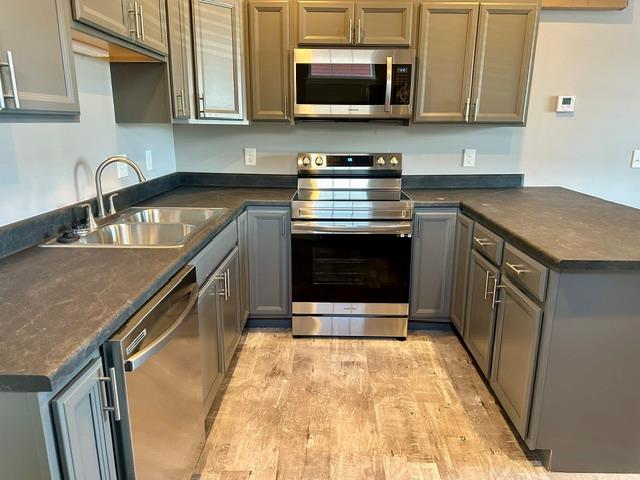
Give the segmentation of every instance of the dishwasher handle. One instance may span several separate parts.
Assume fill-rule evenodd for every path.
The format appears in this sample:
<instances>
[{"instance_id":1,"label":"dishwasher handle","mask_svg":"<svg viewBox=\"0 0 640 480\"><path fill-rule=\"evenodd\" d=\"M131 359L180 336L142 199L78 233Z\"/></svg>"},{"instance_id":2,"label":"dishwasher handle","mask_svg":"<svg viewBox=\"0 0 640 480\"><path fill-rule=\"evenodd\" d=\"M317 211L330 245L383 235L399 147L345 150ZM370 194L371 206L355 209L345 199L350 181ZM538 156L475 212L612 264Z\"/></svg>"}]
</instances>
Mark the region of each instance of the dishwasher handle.
<instances>
[{"instance_id":1,"label":"dishwasher handle","mask_svg":"<svg viewBox=\"0 0 640 480\"><path fill-rule=\"evenodd\" d=\"M177 330L192 311L198 299L199 286L194 283L188 291L189 300L184 310L167 329L147 346L127 359L124 363L124 370L130 372L135 370L141 366L161 349L173 336Z\"/></svg>"}]
</instances>

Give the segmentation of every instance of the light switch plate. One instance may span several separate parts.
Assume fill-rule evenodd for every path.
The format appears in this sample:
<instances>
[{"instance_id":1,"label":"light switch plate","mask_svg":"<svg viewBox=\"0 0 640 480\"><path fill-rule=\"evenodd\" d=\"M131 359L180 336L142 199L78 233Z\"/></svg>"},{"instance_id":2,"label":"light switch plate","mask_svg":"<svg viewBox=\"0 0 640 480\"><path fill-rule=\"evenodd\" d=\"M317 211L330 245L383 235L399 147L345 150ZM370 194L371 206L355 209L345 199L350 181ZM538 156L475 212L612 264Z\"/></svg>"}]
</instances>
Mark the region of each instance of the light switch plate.
<instances>
[{"instance_id":1,"label":"light switch plate","mask_svg":"<svg viewBox=\"0 0 640 480\"><path fill-rule=\"evenodd\" d=\"M631 168L640 168L640 149L637 149L633 151L631 166Z\"/></svg>"},{"instance_id":2,"label":"light switch plate","mask_svg":"<svg viewBox=\"0 0 640 480\"><path fill-rule=\"evenodd\" d=\"M116 162L117 173L117 177L120 178L124 178L128 176L129 174L128 167L125 163L118 162L117 164ZM123 157L128 158L128 156L124 154L118 154L118 156L122 156Z\"/></svg>"},{"instance_id":3,"label":"light switch plate","mask_svg":"<svg viewBox=\"0 0 640 480\"><path fill-rule=\"evenodd\" d=\"M153 161L152 154L151 150L145 150L146 169L147 171L151 171L153 168Z\"/></svg>"},{"instance_id":4,"label":"light switch plate","mask_svg":"<svg viewBox=\"0 0 640 480\"><path fill-rule=\"evenodd\" d=\"M244 148L244 153L245 165L248 166L256 166L257 162L257 150L254 148Z\"/></svg>"},{"instance_id":5,"label":"light switch plate","mask_svg":"<svg viewBox=\"0 0 640 480\"><path fill-rule=\"evenodd\" d=\"M476 149L464 149L463 156L463 167L473 167L475 166L476 154L477 153Z\"/></svg>"}]
</instances>

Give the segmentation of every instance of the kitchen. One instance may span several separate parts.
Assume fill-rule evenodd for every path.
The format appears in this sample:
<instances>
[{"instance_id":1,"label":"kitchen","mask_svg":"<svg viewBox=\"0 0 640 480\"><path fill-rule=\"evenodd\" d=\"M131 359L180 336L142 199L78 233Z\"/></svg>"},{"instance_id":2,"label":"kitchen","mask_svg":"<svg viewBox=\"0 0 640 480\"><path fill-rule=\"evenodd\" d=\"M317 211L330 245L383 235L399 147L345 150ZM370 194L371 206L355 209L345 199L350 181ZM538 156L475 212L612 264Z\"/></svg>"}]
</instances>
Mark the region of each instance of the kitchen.
<instances>
[{"instance_id":1,"label":"kitchen","mask_svg":"<svg viewBox=\"0 0 640 480\"><path fill-rule=\"evenodd\" d=\"M0 220L0 478L639 478L636 349L640 250L633 244L638 232L638 124L634 121L640 16L632 1L477 2L162 1L48 0L42 3L7 1L0 22L0 161L2 165Z\"/></svg>"}]
</instances>

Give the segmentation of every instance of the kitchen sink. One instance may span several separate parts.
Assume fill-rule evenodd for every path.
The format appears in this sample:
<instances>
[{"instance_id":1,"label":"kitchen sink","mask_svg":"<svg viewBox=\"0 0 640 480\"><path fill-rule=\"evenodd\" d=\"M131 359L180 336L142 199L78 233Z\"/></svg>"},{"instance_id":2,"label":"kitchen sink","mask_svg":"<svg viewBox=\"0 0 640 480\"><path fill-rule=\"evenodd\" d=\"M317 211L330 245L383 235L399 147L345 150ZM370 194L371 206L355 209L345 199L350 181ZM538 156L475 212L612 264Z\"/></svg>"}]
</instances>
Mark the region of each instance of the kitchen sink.
<instances>
[{"instance_id":1,"label":"kitchen sink","mask_svg":"<svg viewBox=\"0 0 640 480\"><path fill-rule=\"evenodd\" d=\"M227 209L223 208L215 208L211 209L199 208L177 208L160 207L156 208L136 208L128 210L122 218L117 221L121 223L133 224L137 223L150 224L185 224L199 227L223 215Z\"/></svg>"}]
</instances>

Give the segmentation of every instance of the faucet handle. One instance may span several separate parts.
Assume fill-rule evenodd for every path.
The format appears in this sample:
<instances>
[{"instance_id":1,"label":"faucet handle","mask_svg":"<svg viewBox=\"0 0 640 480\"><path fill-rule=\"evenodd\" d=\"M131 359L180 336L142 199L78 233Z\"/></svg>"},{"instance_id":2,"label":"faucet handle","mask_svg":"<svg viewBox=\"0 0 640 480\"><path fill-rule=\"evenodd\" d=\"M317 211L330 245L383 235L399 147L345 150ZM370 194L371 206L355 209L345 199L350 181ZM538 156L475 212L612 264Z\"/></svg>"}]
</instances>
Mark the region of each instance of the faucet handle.
<instances>
[{"instance_id":1,"label":"faucet handle","mask_svg":"<svg viewBox=\"0 0 640 480\"><path fill-rule=\"evenodd\" d=\"M86 220L87 226L90 231L94 230L98 228L96 221L93 215L92 209L92 205L89 203L84 203L79 206L87 211L86 212Z\"/></svg>"},{"instance_id":2,"label":"faucet handle","mask_svg":"<svg viewBox=\"0 0 640 480\"><path fill-rule=\"evenodd\" d=\"M113 193L108 196L109 204L109 209L108 214L111 215L115 215L117 212L114 203L114 198L120 195L118 194L120 193Z\"/></svg>"}]
</instances>

